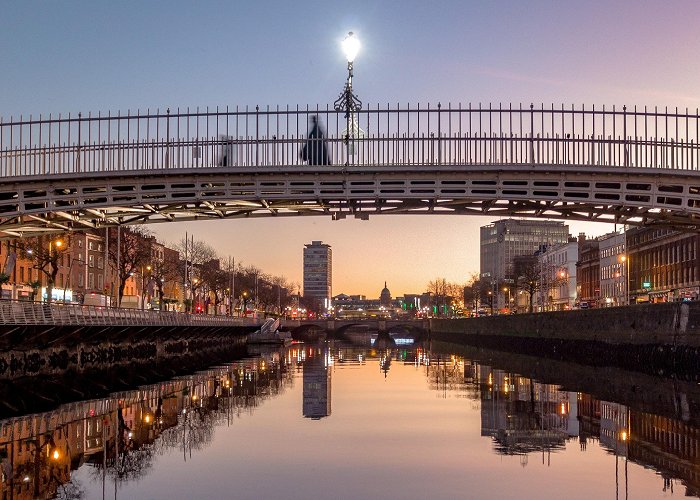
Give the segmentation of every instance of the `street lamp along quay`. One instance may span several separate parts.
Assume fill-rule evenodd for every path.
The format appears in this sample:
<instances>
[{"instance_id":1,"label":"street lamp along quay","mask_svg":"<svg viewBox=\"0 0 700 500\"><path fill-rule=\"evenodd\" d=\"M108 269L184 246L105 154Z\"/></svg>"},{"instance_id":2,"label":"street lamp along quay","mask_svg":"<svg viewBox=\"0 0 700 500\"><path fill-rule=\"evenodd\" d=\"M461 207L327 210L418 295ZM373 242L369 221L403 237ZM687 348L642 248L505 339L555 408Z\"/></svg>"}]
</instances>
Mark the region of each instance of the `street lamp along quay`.
<instances>
[{"instance_id":1,"label":"street lamp along quay","mask_svg":"<svg viewBox=\"0 0 700 500\"><path fill-rule=\"evenodd\" d=\"M625 305L630 305L629 282L629 260L626 254L622 254L618 257L620 262L624 267L624 287Z\"/></svg>"},{"instance_id":2,"label":"street lamp along quay","mask_svg":"<svg viewBox=\"0 0 700 500\"><path fill-rule=\"evenodd\" d=\"M152 276L149 276L148 280L146 280L146 276L144 272L144 267L141 268L142 286L141 309L143 310L145 309L146 289L146 285L150 283ZM145 266L145 270L150 273L151 269L152 269L151 265Z\"/></svg>"}]
</instances>

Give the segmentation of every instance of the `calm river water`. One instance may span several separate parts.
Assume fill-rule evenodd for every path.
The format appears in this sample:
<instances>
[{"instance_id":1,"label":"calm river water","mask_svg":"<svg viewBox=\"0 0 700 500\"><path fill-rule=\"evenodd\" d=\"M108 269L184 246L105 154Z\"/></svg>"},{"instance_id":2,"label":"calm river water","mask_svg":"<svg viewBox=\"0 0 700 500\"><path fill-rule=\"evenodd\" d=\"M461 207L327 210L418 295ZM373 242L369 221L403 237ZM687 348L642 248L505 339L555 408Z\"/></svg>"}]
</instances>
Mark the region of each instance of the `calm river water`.
<instances>
[{"instance_id":1,"label":"calm river water","mask_svg":"<svg viewBox=\"0 0 700 500\"><path fill-rule=\"evenodd\" d=\"M536 499L681 498L700 494L700 460L694 386L636 374L589 368L511 355L451 353L425 349L372 350L300 345L215 367L192 375L113 394L109 398L66 404L49 413L16 417L0 421L1 498L173 499L343 499L376 498L380 499L531 498ZM512 370L535 367L547 383Z\"/></svg>"}]
</instances>

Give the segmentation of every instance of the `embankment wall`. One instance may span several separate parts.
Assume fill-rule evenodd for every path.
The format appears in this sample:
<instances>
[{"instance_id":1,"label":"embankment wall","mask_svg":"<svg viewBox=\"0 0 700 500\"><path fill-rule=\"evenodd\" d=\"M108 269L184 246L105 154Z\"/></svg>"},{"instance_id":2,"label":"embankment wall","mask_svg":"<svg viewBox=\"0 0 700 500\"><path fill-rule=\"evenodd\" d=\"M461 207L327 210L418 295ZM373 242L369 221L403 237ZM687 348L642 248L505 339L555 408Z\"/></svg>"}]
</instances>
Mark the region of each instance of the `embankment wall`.
<instances>
[{"instance_id":1,"label":"embankment wall","mask_svg":"<svg viewBox=\"0 0 700 500\"><path fill-rule=\"evenodd\" d=\"M430 324L431 337L447 341L459 341L474 337L496 337L573 340L618 345L654 345L700 347L700 301L679 303L643 304L621 307L596 309L458 319L431 319Z\"/></svg>"}]
</instances>

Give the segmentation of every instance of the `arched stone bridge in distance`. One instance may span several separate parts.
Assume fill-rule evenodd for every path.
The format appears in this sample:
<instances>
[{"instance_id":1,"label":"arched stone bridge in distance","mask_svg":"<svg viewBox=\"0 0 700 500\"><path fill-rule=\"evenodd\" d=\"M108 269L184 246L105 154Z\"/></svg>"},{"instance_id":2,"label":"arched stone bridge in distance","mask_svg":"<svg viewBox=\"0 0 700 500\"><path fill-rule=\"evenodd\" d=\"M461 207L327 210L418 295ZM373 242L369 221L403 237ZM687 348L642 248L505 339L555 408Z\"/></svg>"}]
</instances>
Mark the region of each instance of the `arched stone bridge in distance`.
<instances>
[{"instance_id":1,"label":"arched stone bridge in distance","mask_svg":"<svg viewBox=\"0 0 700 500\"><path fill-rule=\"evenodd\" d=\"M156 111L0 119L0 239L110 226L175 221L319 215L340 219L350 216L363 219L382 214L465 214L534 217L676 227L697 230L700 213L700 115L698 111L617 107L470 106L434 105L372 107L358 111L349 137L344 113L327 108L263 108ZM325 149L330 164L316 165L301 161L303 150ZM326 134L321 140L306 138L311 117L316 115Z\"/></svg>"},{"instance_id":2,"label":"arched stone bridge in distance","mask_svg":"<svg viewBox=\"0 0 700 500\"><path fill-rule=\"evenodd\" d=\"M376 331L391 336L392 333L409 337L416 341L427 340L430 324L429 319L374 319L327 319L305 320L284 319L280 321L281 329L291 331L293 338L299 340L307 340L320 337L314 332L323 332L327 338L343 339L347 331L353 327L358 327Z\"/></svg>"}]
</instances>

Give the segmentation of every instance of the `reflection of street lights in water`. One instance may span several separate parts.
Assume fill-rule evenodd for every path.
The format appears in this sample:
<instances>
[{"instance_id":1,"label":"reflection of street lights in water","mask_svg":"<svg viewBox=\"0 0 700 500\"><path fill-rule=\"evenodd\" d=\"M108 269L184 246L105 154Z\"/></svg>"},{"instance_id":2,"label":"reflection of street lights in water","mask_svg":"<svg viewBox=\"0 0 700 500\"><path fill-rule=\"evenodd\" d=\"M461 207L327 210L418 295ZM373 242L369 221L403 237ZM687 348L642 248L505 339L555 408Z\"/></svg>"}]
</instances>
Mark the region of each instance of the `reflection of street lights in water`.
<instances>
[{"instance_id":1,"label":"reflection of street lights in water","mask_svg":"<svg viewBox=\"0 0 700 500\"><path fill-rule=\"evenodd\" d=\"M359 51L360 47L360 43L358 38L353 32L349 32L342 43L343 50L347 61L348 76L343 90L334 103L335 111L345 111L346 127L344 137L344 141L346 145L346 166L349 162L349 156L354 153L350 141L355 135L359 135L359 128L356 123L354 113L362 109L362 104L358 97L353 93L352 85L353 73L353 62Z\"/></svg>"}]
</instances>

